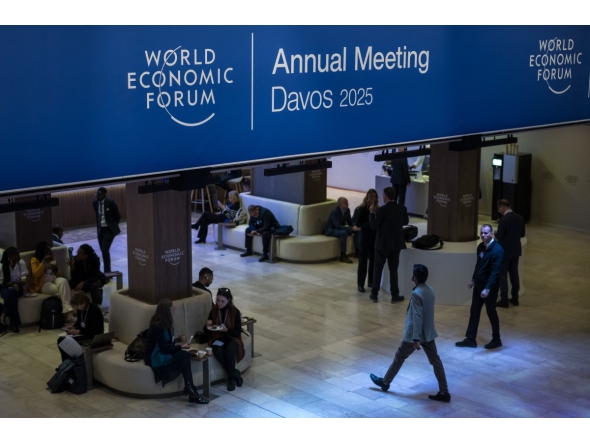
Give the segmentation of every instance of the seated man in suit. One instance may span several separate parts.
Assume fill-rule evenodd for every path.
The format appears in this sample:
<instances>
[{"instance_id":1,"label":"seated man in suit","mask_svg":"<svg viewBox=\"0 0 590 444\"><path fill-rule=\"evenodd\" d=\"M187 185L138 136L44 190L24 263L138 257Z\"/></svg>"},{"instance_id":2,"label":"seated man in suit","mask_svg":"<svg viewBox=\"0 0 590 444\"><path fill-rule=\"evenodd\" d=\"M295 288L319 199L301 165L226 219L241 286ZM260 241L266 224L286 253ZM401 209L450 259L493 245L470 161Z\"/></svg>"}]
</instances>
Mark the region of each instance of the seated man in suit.
<instances>
[{"instance_id":1,"label":"seated man in suit","mask_svg":"<svg viewBox=\"0 0 590 444\"><path fill-rule=\"evenodd\" d=\"M262 262L269 260L269 253L272 234L280 225L274 215L269 209L256 205L249 205L248 210L250 216L249 223L249 227L246 229L245 244L246 251L239 256L243 257L252 256L253 236L260 235L262 236L263 249L263 254L259 261Z\"/></svg>"},{"instance_id":2,"label":"seated man in suit","mask_svg":"<svg viewBox=\"0 0 590 444\"><path fill-rule=\"evenodd\" d=\"M336 237L340 239L341 253L340 258L340 262L351 263L353 262L348 258L346 253L347 249L347 237L356 231L360 231L360 227L356 227L352 220L349 208L348 200L344 197L340 197L338 200L338 206L334 208L331 212L327 223L324 232L326 236Z\"/></svg>"}]
</instances>

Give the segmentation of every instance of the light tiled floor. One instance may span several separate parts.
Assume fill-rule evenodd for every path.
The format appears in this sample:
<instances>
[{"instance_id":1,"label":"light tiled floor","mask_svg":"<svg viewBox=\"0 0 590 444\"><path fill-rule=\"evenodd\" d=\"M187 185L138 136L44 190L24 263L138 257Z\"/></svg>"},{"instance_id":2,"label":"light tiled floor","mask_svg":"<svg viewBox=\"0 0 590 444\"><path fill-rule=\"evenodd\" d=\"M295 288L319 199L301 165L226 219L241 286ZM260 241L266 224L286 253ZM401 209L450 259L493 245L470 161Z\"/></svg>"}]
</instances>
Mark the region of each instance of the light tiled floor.
<instances>
[{"instance_id":1,"label":"light tiled floor","mask_svg":"<svg viewBox=\"0 0 590 444\"><path fill-rule=\"evenodd\" d=\"M455 348L454 342L463 338L468 318L469 306L437 306L438 349L446 369L452 400L448 405L428 400L426 395L436 393L437 385L424 353L418 351L408 359L386 394L371 384L369 373L384 374L402 337L406 303L395 305L384 302L373 304L356 290L356 261L351 265L336 262L308 265L258 263L256 258L241 259L238 251L215 251L213 242L193 246L193 274L206 265L215 271L214 289L222 285L231 288L243 313L256 318L256 351L261 353L244 376L244 386L228 394L222 382L212 389L219 397L206 406L189 405L183 397L153 400L125 398L100 387L82 395L48 393L46 386L60 360L55 343L58 332L23 328L20 334L8 334L0 339L0 416L5 417L327 417L590 417L590 252L590 235L532 224L527 226L528 244L524 260L526 291L519 308L499 309L504 347L493 351ZM112 245L113 267L127 273L125 229ZM93 228L65 232L64 241L74 247L86 242L98 248ZM353 209L363 197L359 193L330 189L329 196L348 195ZM490 326L483 313L478 343L483 344L490 340ZM464 291L465 276L457 276L457 291ZM115 284L111 282L105 292L105 306Z\"/></svg>"}]
</instances>

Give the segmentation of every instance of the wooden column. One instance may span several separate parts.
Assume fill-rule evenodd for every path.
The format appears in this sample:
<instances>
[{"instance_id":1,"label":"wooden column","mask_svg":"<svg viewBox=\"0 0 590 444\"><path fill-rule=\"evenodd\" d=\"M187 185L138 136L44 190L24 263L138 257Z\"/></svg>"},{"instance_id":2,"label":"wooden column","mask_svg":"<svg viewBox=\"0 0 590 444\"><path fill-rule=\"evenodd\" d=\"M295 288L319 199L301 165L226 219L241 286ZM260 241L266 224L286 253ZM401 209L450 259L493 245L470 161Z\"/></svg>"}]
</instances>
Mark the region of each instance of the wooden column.
<instances>
[{"instance_id":1,"label":"wooden column","mask_svg":"<svg viewBox=\"0 0 590 444\"><path fill-rule=\"evenodd\" d=\"M481 148L467 151L450 151L448 142L431 146L428 217L428 234L436 234L445 241L454 242L463 242L476 240L478 235L477 231L478 221L480 160Z\"/></svg>"},{"instance_id":2,"label":"wooden column","mask_svg":"<svg viewBox=\"0 0 590 444\"><path fill-rule=\"evenodd\" d=\"M252 169L252 194L258 196L288 202L304 205L308 205L327 201L327 169L321 169L304 172L268 177L264 175L264 167L258 167Z\"/></svg>"},{"instance_id":3,"label":"wooden column","mask_svg":"<svg viewBox=\"0 0 590 444\"><path fill-rule=\"evenodd\" d=\"M166 298L176 300L191 296L192 272L192 251L190 227L191 220L190 205L190 192L166 191L140 195L138 191L139 183L131 183L126 185L129 295L135 299L151 304L156 304L161 300Z\"/></svg>"},{"instance_id":4,"label":"wooden column","mask_svg":"<svg viewBox=\"0 0 590 444\"><path fill-rule=\"evenodd\" d=\"M48 207L44 208L32 209L10 213L0 214L0 246L4 248L14 246L21 251L29 251L34 250L39 242L45 241L52 245L52 209ZM17 202L22 202L34 200L28 197L14 199Z\"/></svg>"}]
</instances>

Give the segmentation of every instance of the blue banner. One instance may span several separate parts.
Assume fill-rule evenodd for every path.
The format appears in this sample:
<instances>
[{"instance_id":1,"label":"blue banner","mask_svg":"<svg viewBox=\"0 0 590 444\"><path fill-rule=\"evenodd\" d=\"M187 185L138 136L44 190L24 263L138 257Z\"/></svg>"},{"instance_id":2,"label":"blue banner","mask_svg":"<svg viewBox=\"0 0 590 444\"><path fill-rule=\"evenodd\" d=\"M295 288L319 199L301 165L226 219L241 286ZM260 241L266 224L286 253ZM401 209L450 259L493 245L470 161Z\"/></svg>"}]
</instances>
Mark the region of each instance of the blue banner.
<instances>
[{"instance_id":1,"label":"blue banner","mask_svg":"<svg viewBox=\"0 0 590 444\"><path fill-rule=\"evenodd\" d=\"M590 26L1 26L0 31L0 140L3 166L0 175L0 193L12 190L54 188L70 183L135 176L266 159L339 152L360 148L440 139L469 134L491 133L590 120Z\"/></svg>"}]
</instances>

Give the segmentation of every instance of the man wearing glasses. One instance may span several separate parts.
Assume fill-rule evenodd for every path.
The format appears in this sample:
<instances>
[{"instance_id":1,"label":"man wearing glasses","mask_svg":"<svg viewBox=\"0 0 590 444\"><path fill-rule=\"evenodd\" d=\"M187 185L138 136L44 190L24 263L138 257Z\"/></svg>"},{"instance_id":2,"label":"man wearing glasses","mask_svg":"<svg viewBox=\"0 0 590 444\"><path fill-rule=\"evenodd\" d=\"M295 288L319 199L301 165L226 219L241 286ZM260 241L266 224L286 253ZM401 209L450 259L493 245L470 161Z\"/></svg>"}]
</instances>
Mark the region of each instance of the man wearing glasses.
<instances>
[{"instance_id":1,"label":"man wearing glasses","mask_svg":"<svg viewBox=\"0 0 590 444\"><path fill-rule=\"evenodd\" d=\"M485 345L485 349L494 349L502 346L499 328L499 320L496 309L496 301L498 294L500 273L503 260L504 252L500 244L494 240L493 230L490 225L486 224L481 227L480 233L482 241L477 248L477 259L474 272L468 288L473 290L469 322L465 340L456 343L456 347L477 347L476 337L482 308L485 304L487 314L492 328L492 341Z\"/></svg>"},{"instance_id":2,"label":"man wearing glasses","mask_svg":"<svg viewBox=\"0 0 590 444\"><path fill-rule=\"evenodd\" d=\"M120 215L117 204L111 199L106 198L107 190L103 187L99 187L96 193L96 199L93 203L93 207L97 218L97 235L103 261L104 273L111 272L110 248L114 239L121 231L119 227Z\"/></svg>"}]
</instances>

